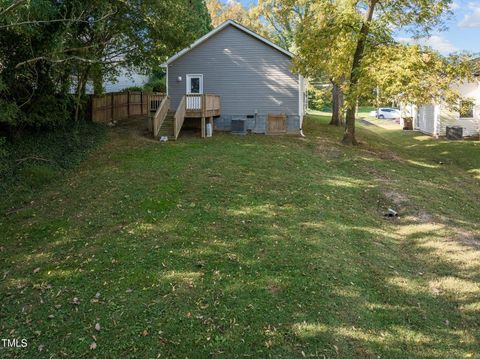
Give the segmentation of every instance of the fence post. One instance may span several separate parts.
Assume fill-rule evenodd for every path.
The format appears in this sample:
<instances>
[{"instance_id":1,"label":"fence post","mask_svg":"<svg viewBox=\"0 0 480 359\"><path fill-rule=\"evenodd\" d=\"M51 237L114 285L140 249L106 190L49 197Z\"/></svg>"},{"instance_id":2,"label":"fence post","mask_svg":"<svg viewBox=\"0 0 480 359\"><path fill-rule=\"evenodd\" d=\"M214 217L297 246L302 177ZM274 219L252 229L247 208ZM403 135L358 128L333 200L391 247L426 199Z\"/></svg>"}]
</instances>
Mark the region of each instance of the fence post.
<instances>
[{"instance_id":1,"label":"fence post","mask_svg":"<svg viewBox=\"0 0 480 359\"><path fill-rule=\"evenodd\" d=\"M143 92L144 91L140 92L141 102L141 114L143 117L144 112L143 103Z\"/></svg>"},{"instance_id":2,"label":"fence post","mask_svg":"<svg viewBox=\"0 0 480 359\"><path fill-rule=\"evenodd\" d=\"M111 112L110 110L111 114L111 122L113 122L114 118L114 95L115 94L111 93Z\"/></svg>"},{"instance_id":3,"label":"fence post","mask_svg":"<svg viewBox=\"0 0 480 359\"><path fill-rule=\"evenodd\" d=\"M127 91L127 116L130 117L130 91Z\"/></svg>"}]
</instances>

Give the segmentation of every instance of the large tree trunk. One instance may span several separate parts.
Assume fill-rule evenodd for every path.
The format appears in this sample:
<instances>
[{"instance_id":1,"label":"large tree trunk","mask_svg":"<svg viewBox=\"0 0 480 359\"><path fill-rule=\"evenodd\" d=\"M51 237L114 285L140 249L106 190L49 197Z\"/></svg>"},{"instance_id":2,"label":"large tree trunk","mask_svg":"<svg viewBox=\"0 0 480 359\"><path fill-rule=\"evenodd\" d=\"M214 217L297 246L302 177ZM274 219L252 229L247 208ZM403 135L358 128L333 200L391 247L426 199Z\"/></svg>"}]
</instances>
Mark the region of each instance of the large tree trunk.
<instances>
[{"instance_id":1,"label":"large tree trunk","mask_svg":"<svg viewBox=\"0 0 480 359\"><path fill-rule=\"evenodd\" d=\"M103 74L101 66L101 64L96 64L92 67L91 76L92 74L93 86L93 90L95 95L102 95L103 93Z\"/></svg>"},{"instance_id":2,"label":"large tree trunk","mask_svg":"<svg viewBox=\"0 0 480 359\"><path fill-rule=\"evenodd\" d=\"M351 93L355 93L357 84L359 80L360 65L364 54L365 45L374 11L376 5L378 0L370 0L369 3L368 9L365 15L365 19L362 24L354 56L350 75L349 92ZM346 123L344 135L342 142L343 144L352 145L356 145L357 143L355 136L355 117L357 101L350 95L348 105L346 112Z\"/></svg>"},{"instance_id":3,"label":"large tree trunk","mask_svg":"<svg viewBox=\"0 0 480 359\"><path fill-rule=\"evenodd\" d=\"M355 104L353 107L349 106L346 111L346 122L344 136L342 140L343 145L344 144L351 145L357 145L357 141L355 135Z\"/></svg>"},{"instance_id":4,"label":"large tree trunk","mask_svg":"<svg viewBox=\"0 0 480 359\"><path fill-rule=\"evenodd\" d=\"M329 125L342 126L344 123L344 117L343 110L344 100L344 96L341 88L335 81L331 81L333 86L332 89L332 117Z\"/></svg>"},{"instance_id":5,"label":"large tree trunk","mask_svg":"<svg viewBox=\"0 0 480 359\"><path fill-rule=\"evenodd\" d=\"M82 72L78 76L77 91L76 98L75 113L74 117L75 123L78 123L79 119L81 104L82 97L85 95L86 90L86 86L88 78L89 68L87 68Z\"/></svg>"}]
</instances>

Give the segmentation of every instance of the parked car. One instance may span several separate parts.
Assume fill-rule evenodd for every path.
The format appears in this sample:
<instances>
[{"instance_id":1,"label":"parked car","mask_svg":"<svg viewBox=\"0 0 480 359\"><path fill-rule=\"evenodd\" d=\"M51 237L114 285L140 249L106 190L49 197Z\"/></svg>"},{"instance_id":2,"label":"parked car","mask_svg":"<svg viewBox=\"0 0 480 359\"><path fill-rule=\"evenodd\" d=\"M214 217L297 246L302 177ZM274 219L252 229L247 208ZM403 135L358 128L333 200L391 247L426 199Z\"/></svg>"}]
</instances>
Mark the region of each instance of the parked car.
<instances>
[{"instance_id":1,"label":"parked car","mask_svg":"<svg viewBox=\"0 0 480 359\"><path fill-rule=\"evenodd\" d=\"M401 116L400 111L399 109L391 108L380 108L376 111L371 112L375 112L374 116L380 119L399 119Z\"/></svg>"}]
</instances>

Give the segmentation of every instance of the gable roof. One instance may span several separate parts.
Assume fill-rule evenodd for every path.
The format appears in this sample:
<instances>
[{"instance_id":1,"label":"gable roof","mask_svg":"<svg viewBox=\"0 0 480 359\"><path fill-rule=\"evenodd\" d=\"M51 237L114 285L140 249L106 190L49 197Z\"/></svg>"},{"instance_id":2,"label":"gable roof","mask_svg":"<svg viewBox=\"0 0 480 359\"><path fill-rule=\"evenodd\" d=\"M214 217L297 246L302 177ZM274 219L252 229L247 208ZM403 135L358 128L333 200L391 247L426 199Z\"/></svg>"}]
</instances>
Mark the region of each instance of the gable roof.
<instances>
[{"instance_id":1,"label":"gable roof","mask_svg":"<svg viewBox=\"0 0 480 359\"><path fill-rule=\"evenodd\" d=\"M221 31L225 28L230 25L254 37L267 45L272 47L289 57L293 59L293 54L263 37L243 26L236 22L232 20L227 20L217 27L208 33L197 40L192 44L188 47L180 51L168 59L161 67L165 67L196 47L204 42L217 33Z\"/></svg>"}]
</instances>

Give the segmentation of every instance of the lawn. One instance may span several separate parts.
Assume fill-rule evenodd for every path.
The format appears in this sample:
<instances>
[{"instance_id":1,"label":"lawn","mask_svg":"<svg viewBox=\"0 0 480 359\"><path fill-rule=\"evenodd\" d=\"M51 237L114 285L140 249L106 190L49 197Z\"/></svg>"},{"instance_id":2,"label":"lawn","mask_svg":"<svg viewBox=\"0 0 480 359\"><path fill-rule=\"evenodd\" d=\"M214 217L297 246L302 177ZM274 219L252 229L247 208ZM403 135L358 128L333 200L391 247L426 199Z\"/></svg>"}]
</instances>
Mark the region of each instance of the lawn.
<instances>
[{"instance_id":1,"label":"lawn","mask_svg":"<svg viewBox=\"0 0 480 359\"><path fill-rule=\"evenodd\" d=\"M327 118L312 114L306 121L306 138L219 134L210 139L190 138L162 144L115 129L110 131L106 142L77 167L35 191L21 203L11 195L0 203L1 268L0 277L0 338L27 338L27 348L0 349L1 358L203 358L207 357L338 358L479 358L480 341L480 142L441 142L422 135L359 124L358 135L362 144L356 148L339 145L342 130L327 125ZM383 217L388 207L397 210L400 217L391 219Z\"/></svg>"}]
</instances>

